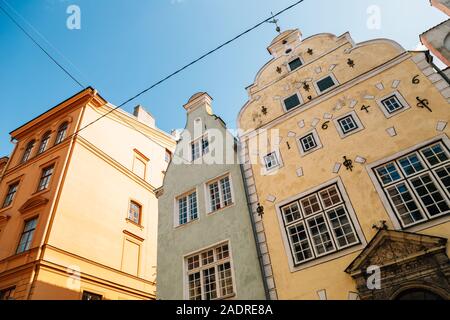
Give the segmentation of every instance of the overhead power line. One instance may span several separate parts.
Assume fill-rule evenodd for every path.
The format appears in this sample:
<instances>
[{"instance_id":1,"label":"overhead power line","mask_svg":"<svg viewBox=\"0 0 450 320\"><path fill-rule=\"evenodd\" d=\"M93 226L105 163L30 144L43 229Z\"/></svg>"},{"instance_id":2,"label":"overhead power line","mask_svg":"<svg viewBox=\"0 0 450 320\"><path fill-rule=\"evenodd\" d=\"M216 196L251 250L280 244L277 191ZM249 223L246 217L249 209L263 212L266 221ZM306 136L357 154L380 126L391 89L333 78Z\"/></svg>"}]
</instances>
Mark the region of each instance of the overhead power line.
<instances>
[{"instance_id":1,"label":"overhead power line","mask_svg":"<svg viewBox=\"0 0 450 320\"><path fill-rule=\"evenodd\" d=\"M7 17L29 38L32 42L50 58L60 69L82 88L86 87L83 85L65 68L46 50L34 39L32 35L25 30L15 19L12 15L10 15L0 4L0 10L4 12Z\"/></svg>"}]
</instances>

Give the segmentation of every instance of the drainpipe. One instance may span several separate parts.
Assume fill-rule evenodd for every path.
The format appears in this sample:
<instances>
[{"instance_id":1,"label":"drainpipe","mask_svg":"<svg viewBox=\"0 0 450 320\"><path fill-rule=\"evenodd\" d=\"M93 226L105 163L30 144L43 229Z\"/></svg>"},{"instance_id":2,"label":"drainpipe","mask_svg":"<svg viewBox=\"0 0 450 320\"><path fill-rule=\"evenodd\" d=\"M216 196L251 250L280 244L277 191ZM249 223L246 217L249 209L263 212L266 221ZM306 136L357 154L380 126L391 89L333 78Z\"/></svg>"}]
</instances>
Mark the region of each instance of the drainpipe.
<instances>
[{"instance_id":1,"label":"drainpipe","mask_svg":"<svg viewBox=\"0 0 450 320\"><path fill-rule=\"evenodd\" d=\"M261 274L263 278L263 283L266 299L266 300L270 300L269 287L268 289L267 280L266 282L267 276L264 268L263 259L263 258L258 241L256 227L256 223L254 217L252 213L252 210L250 202L250 198L248 192L248 186L246 181L242 164L240 164L240 168L242 179L244 186L247 203L248 211L250 216L253 234L255 242L260 268Z\"/></svg>"},{"instance_id":2,"label":"drainpipe","mask_svg":"<svg viewBox=\"0 0 450 320\"><path fill-rule=\"evenodd\" d=\"M427 62L428 62L439 75L441 75L444 80L450 85L450 80L448 76L438 67L435 65L433 61L434 57L431 55L429 50L425 52Z\"/></svg>"}]
</instances>

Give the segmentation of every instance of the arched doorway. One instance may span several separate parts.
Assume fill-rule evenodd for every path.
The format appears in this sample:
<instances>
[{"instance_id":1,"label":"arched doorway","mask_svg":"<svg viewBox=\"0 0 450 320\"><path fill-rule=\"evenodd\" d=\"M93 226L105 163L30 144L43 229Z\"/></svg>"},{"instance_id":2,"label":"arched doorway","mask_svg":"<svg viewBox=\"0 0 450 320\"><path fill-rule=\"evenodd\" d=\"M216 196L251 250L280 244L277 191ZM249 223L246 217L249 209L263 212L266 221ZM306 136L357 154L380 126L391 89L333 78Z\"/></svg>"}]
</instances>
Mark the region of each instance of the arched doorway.
<instances>
[{"instance_id":1,"label":"arched doorway","mask_svg":"<svg viewBox=\"0 0 450 320\"><path fill-rule=\"evenodd\" d=\"M445 300L441 296L431 291L420 288L412 288L414 289L409 289L400 293L395 299L396 300Z\"/></svg>"}]
</instances>

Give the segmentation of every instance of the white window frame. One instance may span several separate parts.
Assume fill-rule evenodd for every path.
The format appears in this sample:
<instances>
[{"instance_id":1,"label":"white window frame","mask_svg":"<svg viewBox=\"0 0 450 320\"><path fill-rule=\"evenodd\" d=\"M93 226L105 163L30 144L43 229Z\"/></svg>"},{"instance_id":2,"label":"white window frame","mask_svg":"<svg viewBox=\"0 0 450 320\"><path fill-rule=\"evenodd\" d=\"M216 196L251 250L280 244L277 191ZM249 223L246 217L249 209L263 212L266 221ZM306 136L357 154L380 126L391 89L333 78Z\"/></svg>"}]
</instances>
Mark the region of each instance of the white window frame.
<instances>
[{"instance_id":1,"label":"white window frame","mask_svg":"<svg viewBox=\"0 0 450 320\"><path fill-rule=\"evenodd\" d=\"M303 67L305 63L303 59L299 54L298 56L292 57L291 60L290 58L286 64L287 68L288 68L289 72L292 72L297 70ZM301 62L301 66L300 66L297 68L292 70L290 66L290 62L291 63L297 59L299 59Z\"/></svg>"},{"instance_id":2,"label":"white window frame","mask_svg":"<svg viewBox=\"0 0 450 320\"><path fill-rule=\"evenodd\" d=\"M213 214L222 210L226 209L235 205L235 197L233 185L233 181L231 175L232 174L228 172L212 179L208 181L204 184L204 188L206 204L207 211L206 209L207 214ZM213 210L211 207L211 200L209 188L210 185L217 182L218 184L219 190L220 208L218 209ZM231 203L226 206L224 204L223 191L220 183L221 182L219 181L228 176L230 187Z\"/></svg>"},{"instance_id":3,"label":"white window frame","mask_svg":"<svg viewBox=\"0 0 450 320\"><path fill-rule=\"evenodd\" d=\"M202 157L210 152L210 142L208 133L206 133L191 141L189 145L189 150L190 154L191 162L194 162L202 158ZM199 157L194 159L192 151L192 146L195 144L199 144ZM205 137L208 142L208 147L206 152L204 152L203 147L203 141Z\"/></svg>"},{"instance_id":4,"label":"white window frame","mask_svg":"<svg viewBox=\"0 0 450 320\"><path fill-rule=\"evenodd\" d=\"M199 200L197 187L175 197L174 200L174 227L176 228L188 225L200 219L200 213ZM187 222L183 224L180 224L179 202L179 199L183 198L186 197L187 199ZM195 219L191 219L190 206L189 196L194 193L196 194L195 199L196 197L197 211L197 218Z\"/></svg>"},{"instance_id":5,"label":"white window frame","mask_svg":"<svg viewBox=\"0 0 450 320\"><path fill-rule=\"evenodd\" d=\"M409 109L410 109L410 105L407 102L405 98L401 95L399 91L393 91L393 92L381 98L376 100L377 103L380 109L383 113L386 118L390 118ZM393 96L394 96L396 97L398 101L403 107L391 113L387 110L386 106L383 103L383 101Z\"/></svg>"},{"instance_id":6,"label":"white window frame","mask_svg":"<svg viewBox=\"0 0 450 320\"><path fill-rule=\"evenodd\" d=\"M267 175L272 174L283 167L284 166L280 151L279 149L273 149L266 154L265 154L260 157L261 165L261 174L263 175ZM266 166L266 162L265 158L272 153L275 153L277 159L278 165L269 169Z\"/></svg>"},{"instance_id":7,"label":"white window frame","mask_svg":"<svg viewBox=\"0 0 450 320\"><path fill-rule=\"evenodd\" d=\"M311 189L291 197L280 202L275 205L280 229L289 266L291 272L296 272L325 262L359 251L365 247L367 243L355 212L352 206L341 179L337 177ZM282 208L289 204L315 193L325 188L333 185L337 185L338 191L352 226L355 235L358 239L359 243L352 244L347 247L343 247L336 251L324 254L318 257L312 258L301 263L296 263L294 260L292 247L284 223ZM314 214L309 217L301 219L304 223L311 218ZM329 221L326 215L325 220ZM311 250L315 250L311 245ZM318 201L321 201L320 196Z\"/></svg>"},{"instance_id":8,"label":"white window frame","mask_svg":"<svg viewBox=\"0 0 450 320\"><path fill-rule=\"evenodd\" d=\"M335 88L340 84L333 73L330 73L313 82L314 87L316 91L319 95L327 92L330 91ZM334 84L334 86L332 86L325 90L321 91L319 87L318 86L318 82L319 82L329 77L333 80Z\"/></svg>"},{"instance_id":9,"label":"white window frame","mask_svg":"<svg viewBox=\"0 0 450 320\"><path fill-rule=\"evenodd\" d=\"M359 132L365 129L361 121L354 110L338 117L336 119L332 119L338 132L340 137L343 139L349 136ZM341 120L348 117L351 116L357 126L357 128L353 130L346 133L345 134L341 126L340 121Z\"/></svg>"},{"instance_id":10,"label":"white window frame","mask_svg":"<svg viewBox=\"0 0 450 320\"><path fill-rule=\"evenodd\" d=\"M297 143L299 150L300 153L302 157L314 152L322 148L323 146L319 137L318 133L316 129L313 129L307 133L297 137ZM315 147L307 151L304 150L303 146L302 139L308 137L306 136L312 135L316 145Z\"/></svg>"},{"instance_id":11,"label":"white window frame","mask_svg":"<svg viewBox=\"0 0 450 320\"><path fill-rule=\"evenodd\" d=\"M448 137L444 134L415 145L388 157L376 161L367 165L366 169L379 195L384 207L396 230L403 230L407 229L410 232L417 232L445 222L450 221L450 214L439 215L434 218L430 219L420 200L418 198L415 190L410 190L412 196L422 214L426 219L404 227L404 225L393 206L391 201L384 191L386 185L383 185L376 174L375 169L385 164L387 164L417 151L424 162L424 158L420 152L420 150L436 143L441 142L449 155L450 141ZM450 193L444 188L439 179L436 178L435 173L430 176L440 192L445 196L450 197ZM421 171L421 174L428 172L435 172L436 168L448 165L449 161L444 164L440 164L431 168L431 170L428 169ZM387 185L391 186L392 186L407 180L408 179L403 178ZM404 170L396 164L402 175ZM427 168L431 167L430 166L426 163Z\"/></svg>"},{"instance_id":12,"label":"white window frame","mask_svg":"<svg viewBox=\"0 0 450 320\"><path fill-rule=\"evenodd\" d=\"M281 98L281 102L282 108L284 112L290 112L301 107L303 104L304 106L304 101L300 92L298 91L288 95ZM296 94L300 102L300 104L288 110L286 107L285 102L285 100L293 96Z\"/></svg>"},{"instance_id":13,"label":"white window frame","mask_svg":"<svg viewBox=\"0 0 450 320\"><path fill-rule=\"evenodd\" d=\"M198 254L201 261L201 254L210 250L214 250L214 257L215 261L206 268L205 269L210 268L214 266L216 274L216 285L218 296L215 300L219 300L228 299L233 297L237 295L236 275L234 265L231 242L229 239L224 240L214 244L189 253L183 256L183 294L185 300L189 300L189 276L191 273L195 273L195 271L188 270L188 258L189 258ZM233 293L223 296L221 294L219 277L218 276L218 265L222 264L227 262L231 263L230 264L233 287ZM216 254L215 249L224 245L228 245L229 257L225 259L218 261L216 259ZM200 271L201 286L202 294L202 301L204 298L204 293L203 270L204 270L201 266L196 270Z\"/></svg>"}]
</instances>

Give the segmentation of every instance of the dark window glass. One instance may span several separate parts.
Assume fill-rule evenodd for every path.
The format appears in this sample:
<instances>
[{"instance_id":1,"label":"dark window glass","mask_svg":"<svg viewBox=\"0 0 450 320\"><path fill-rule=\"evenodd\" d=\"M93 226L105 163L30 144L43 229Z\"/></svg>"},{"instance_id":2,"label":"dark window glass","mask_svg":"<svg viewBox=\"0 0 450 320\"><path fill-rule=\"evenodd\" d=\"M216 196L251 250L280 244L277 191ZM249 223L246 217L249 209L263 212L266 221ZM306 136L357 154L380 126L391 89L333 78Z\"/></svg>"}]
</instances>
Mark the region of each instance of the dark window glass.
<instances>
[{"instance_id":1,"label":"dark window glass","mask_svg":"<svg viewBox=\"0 0 450 320\"><path fill-rule=\"evenodd\" d=\"M287 112L289 110L294 108L300 105L300 101L298 95L296 94L293 95L284 100L284 104Z\"/></svg>"},{"instance_id":2,"label":"dark window glass","mask_svg":"<svg viewBox=\"0 0 450 320\"><path fill-rule=\"evenodd\" d=\"M43 153L46 149L47 149L49 141L51 136L51 132L49 131L50 132L46 132L42 138L39 148L38 153L39 154Z\"/></svg>"},{"instance_id":3,"label":"dark window glass","mask_svg":"<svg viewBox=\"0 0 450 320\"><path fill-rule=\"evenodd\" d=\"M8 192L4 200L4 202L2 208L5 208L11 205L12 201L13 201L18 188L19 183L17 182L18 183L11 184L8 189Z\"/></svg>"},{"instance_id":4,"label":"dark window glass","mask_svg":"<svg viewBox=\"0 0 450 320\"><path fill-rule=\"evenodd\" d=\"M13 300L14 290L15 292L15 287L11 287L4 289L0 290L0 300Z\"/></svg>"},{"instance_id":5,"label":"dark window glass","mask_svg":"<svg viewBox=\"0 0 450 320\"><path fill-rule=\"evenodd\" d=\"M336 85L335 84L335 83L331 76L329 76L317 82L317 87L319 88L320 92L326 91L328 89Z\"/></svg>"},{"instance_id":6,"label":"dark window glass","mask_svg":"<svg viewBox=\"0 0 450 320\"><path fill-rule=\"evenodd\" d=\"M60 126L58 130L57 135L55 142L55 145L59 144L65 139L67 132L68 127L68 123L66 122Z\"/></svg>"},{"instance_id":7,"label":"dark window glass","mask_svg":"<svg viewBox=\"0 0 450 320\"><path fill-rule=\"evenodd\" d=\"M83 291L82 300L102 300L102 295L91 293L92 292Z\"/></svg>"},{"instance_id":8,"label":"dark window glass","mask_svg":"<svg viewBox=\"0 0 450 320\"><path fill-rule=\"evenodd\" d=\"M52 173L53 175L54 167L52 166L44 169L43 169L41 177L38 188L38 191L41 191L47 189L49 185L51 179Z\"/></svg>"},{"instance_id":9,"label":"dark window glass","mask_svg":"<svg viewBox=\"0 0 450 320\"><path fill-rule=\"evenodd\" d=\"M21 160L21 163L23 163L29 160L31 156L32 151L35 143L35 140L33 140L29 142L26 147Z\"/></svg>"},{"instance_id":10,"label":"dark window glass","mask_svg":"<svg viewBox=\"0 0 450 320\"><path fill-rule=\"evenodd\" d=\"M295 59L290 62L289 63L289 67L291 71L292 71L302 66L302 62L300 58L297 58Z\"/></svg>"},{"instance_id":11,"label":"dark window glass","mask_svg":"<svg viewBox=\"0 0 450 320\"><path fill-rule=\"evenodd\" d=\"M18 254L26 251L29 250L32 242L37 223L37 218L33 218L33 219L26 221L25 224L16 253Z\"/></svg>"}]
</instances>

